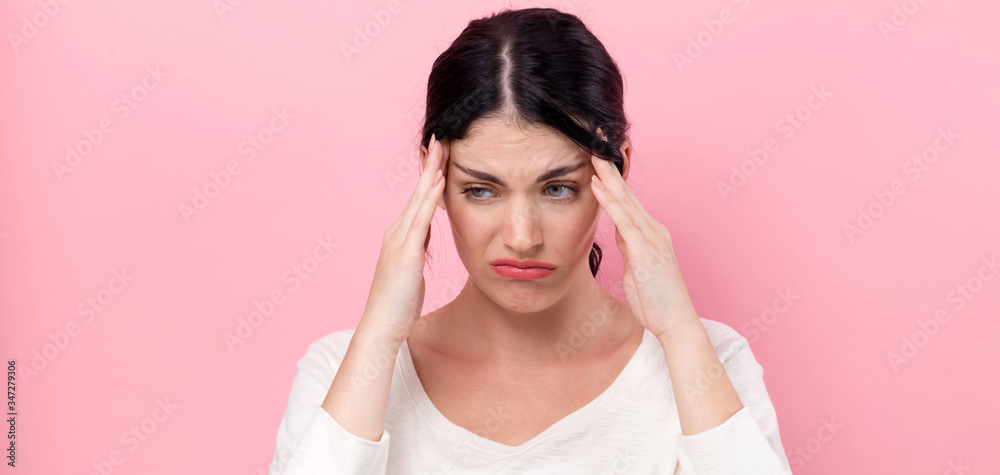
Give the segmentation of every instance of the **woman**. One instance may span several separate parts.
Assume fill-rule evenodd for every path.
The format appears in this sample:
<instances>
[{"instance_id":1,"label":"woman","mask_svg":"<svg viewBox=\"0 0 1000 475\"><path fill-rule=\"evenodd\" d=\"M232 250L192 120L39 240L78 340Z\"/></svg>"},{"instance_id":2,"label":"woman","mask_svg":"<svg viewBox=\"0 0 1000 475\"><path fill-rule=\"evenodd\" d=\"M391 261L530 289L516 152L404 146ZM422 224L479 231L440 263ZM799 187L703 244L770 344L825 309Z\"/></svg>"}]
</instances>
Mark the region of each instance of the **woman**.
<instances>
[{"instance_id":1,"label":"woman","mask_svg":"<svg viewBox=\"0 0 1000 475\"><path fill-rule=\"evenodd\" d=\"M430 76L421 151L422 172L415 191L398 220L386 231L364 314L356 330L337 331L312 343L298 364L285 416L281 421L271 473L573 473L790 474L778 432L776 416L747 340L726 325L697 317L680 275L667 230L645 211L626 184L632 151L623 104L623 82L617 66L601 44L577 17L551 9L523 9L473 21L435 62ZM424 292L423 270L432 216L438 206L448 213L458 253L470 277L454 301L420 318ZM625 260L623 287L627 303L615 299L595 280L602 254L594 238L601 208L615 223L617 244Z\"/></svg>"}]
</instances>

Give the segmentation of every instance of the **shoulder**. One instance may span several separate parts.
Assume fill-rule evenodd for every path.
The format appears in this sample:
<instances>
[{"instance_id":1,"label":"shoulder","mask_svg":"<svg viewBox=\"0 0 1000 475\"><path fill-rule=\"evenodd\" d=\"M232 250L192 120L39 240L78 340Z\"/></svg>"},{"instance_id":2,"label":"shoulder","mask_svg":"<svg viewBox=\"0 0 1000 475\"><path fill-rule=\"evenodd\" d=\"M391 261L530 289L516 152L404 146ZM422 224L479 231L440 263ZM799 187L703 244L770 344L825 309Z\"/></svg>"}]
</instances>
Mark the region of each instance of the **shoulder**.
<instances>
[{"instance_id":1,"label":"shoulder","mask_svg":"<svg viewBox=\"0 0 1000 475\"><path fill-rule=\"evenodd\" d=\"M750 351L748 340L733 328L721 322L704 318L700 318L704 326L716 353L724 364L740 351Z\"/></svg>"},{"instance_id":2,"label":"shoulder","mask_svg":"<svg viewBox=\"0 0 1000 475\"><path fill-rule=\"evenodd\" d=\"M308 398L311 404L317 405L322 403L330 388L332 382L338 372L355 333L355 329L346 329L332 332L323 336L309 344L304 355L296 362L296 374L292 390L293 397L301 397ZM399 371L399 365L392 360L385 360L392 364L392 382L390 386L388 410L409 398L407 391L402 389L402 375ZM397 349L397 353L393 358L398 362L399 352L403 349ZM374 362L379 365L384 361L380 359Z\"/></svg>"},{"instance_id":3,"label":"shoulder","mask_svg":"<svg viewBox=\"0 0 1000 475\"><path fill-rule=\"evenodd\" d=\"M355 331L355 329L346 329L329 333L310 343L306 349L304 354L297 364L297 366L312 365L327 363L336 368L343 359Z\"/></svg>"},{"instance_id":4,"label":"shoulder","mask_svg":"<svg viewBox=\"0 0 1000 475\"><path fill-rule=\"evenodd\" d=\"M763 387L763 377L764 369L751 350L749 342L744 336L731 327L723 323L702 318L703 323L718 357L734 386L742 398L753 399L759 393L763 393L766 399L766 392Z\"/></svg>"},{"instance_id":5,"label":"shoulder","mask_svg":"<svg viewBox=\"0 0 1000 475\"><path fill-rule=\"evenodd\" d=\"M629 387L629 391L634 401L650 413L653 418L668 423L676 418L676 395L669 366L659 342L650 332L651 359L640 367ZM747 394L746 384L753 384L755 378L750 376L758 370L756 362L750 352L748 340L731 327L721 322L704 318L700 318L713 348L738 393L743 397ZM706 376L699 375L699 381Z\"/></svg>"}]
</instances>

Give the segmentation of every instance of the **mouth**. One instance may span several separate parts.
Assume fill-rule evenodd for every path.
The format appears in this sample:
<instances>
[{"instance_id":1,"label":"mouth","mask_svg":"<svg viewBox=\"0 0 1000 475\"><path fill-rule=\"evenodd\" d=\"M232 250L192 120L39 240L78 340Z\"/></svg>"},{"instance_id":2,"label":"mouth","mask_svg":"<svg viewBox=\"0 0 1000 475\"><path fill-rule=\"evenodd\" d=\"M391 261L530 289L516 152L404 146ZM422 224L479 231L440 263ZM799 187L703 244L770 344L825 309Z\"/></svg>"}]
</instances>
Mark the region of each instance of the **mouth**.
<instances>
[{"instance_id":1,"label":"mouth","mask_svg":"<svg viewBox=\"0 0 1000 475\"><path fill-rule=\"evenodd\" d=\"M495 260L490 263L492 270L501 276L516 279L520 279L531 280L543 278L553 273L556 266L549 263L537 261L522 261L504 258Z\"/></svg>"},{"instance_id":2,"label":"mouth","mask_svg":"<svg viewBox=\"0 0 1000 475\"><path fill-rule=\"evenodd\" d=\"M491 265L496 266L506 266L525 269L534 268L553 270L557 267L556 266L547 262L528 260L523 261L510 258L499 258L501 259L496 259L490 262Z\"/></svg>"}]
</instances>

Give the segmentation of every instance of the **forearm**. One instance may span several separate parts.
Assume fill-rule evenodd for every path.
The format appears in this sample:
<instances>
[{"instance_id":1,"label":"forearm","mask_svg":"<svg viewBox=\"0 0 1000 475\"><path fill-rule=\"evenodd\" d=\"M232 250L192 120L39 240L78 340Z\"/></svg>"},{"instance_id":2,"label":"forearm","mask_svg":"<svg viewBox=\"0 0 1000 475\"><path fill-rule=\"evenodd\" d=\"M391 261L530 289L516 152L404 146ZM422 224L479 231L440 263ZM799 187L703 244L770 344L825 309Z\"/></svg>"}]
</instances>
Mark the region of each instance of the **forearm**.
<instances>
[{"instance_id":1,"label":"forearm","mask_svg":"<svg viewBox=\"0 0 1000 475\"><path fill-rule=\"evenodd\" d=\"M700 433L720 425L741 409L743 405L724 368L700 319L693 312L684 318L666 335L659 337L665 354L675 396L682 434L691 435Z\"/></svg>"},{"instance_id":2,"label":"forearm","mask_svg":"<svg viewBox=\"0 0 1000 475\"><path fill-rule=\"evenodd\" d=\"M365 318L355 331L344 357L322 406L344 429L360 437L374 441L379 441L383 431L395 361L402 341L379 330L365 325Z\"/></svg>"}]
</instances>

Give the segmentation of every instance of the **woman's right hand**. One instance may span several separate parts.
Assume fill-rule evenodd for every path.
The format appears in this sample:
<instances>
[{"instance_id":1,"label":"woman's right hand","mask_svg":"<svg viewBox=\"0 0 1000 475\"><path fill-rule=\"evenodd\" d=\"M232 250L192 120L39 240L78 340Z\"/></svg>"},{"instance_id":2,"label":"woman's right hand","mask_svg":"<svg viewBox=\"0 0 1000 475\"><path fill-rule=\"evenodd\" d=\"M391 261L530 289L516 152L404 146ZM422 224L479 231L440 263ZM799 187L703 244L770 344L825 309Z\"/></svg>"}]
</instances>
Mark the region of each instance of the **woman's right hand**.
<instances>
[{"instance_id":1,"label":"woman's right hand","mask_svg":"<svg viewBox=\"0 0 1000 475\"><path fill-rule=\"evenodd\" d=\"M432 136L429 142L426 161L415 190L400 216L383 234L382 244L365 311L358 327L372 325L372 329L400 344L405 340L420 317L425 291L423 272L425 261L425 254L430 238L430 225L437 204L445 188L447 164L446 148Z\"/></svg>"}]
</instances>

